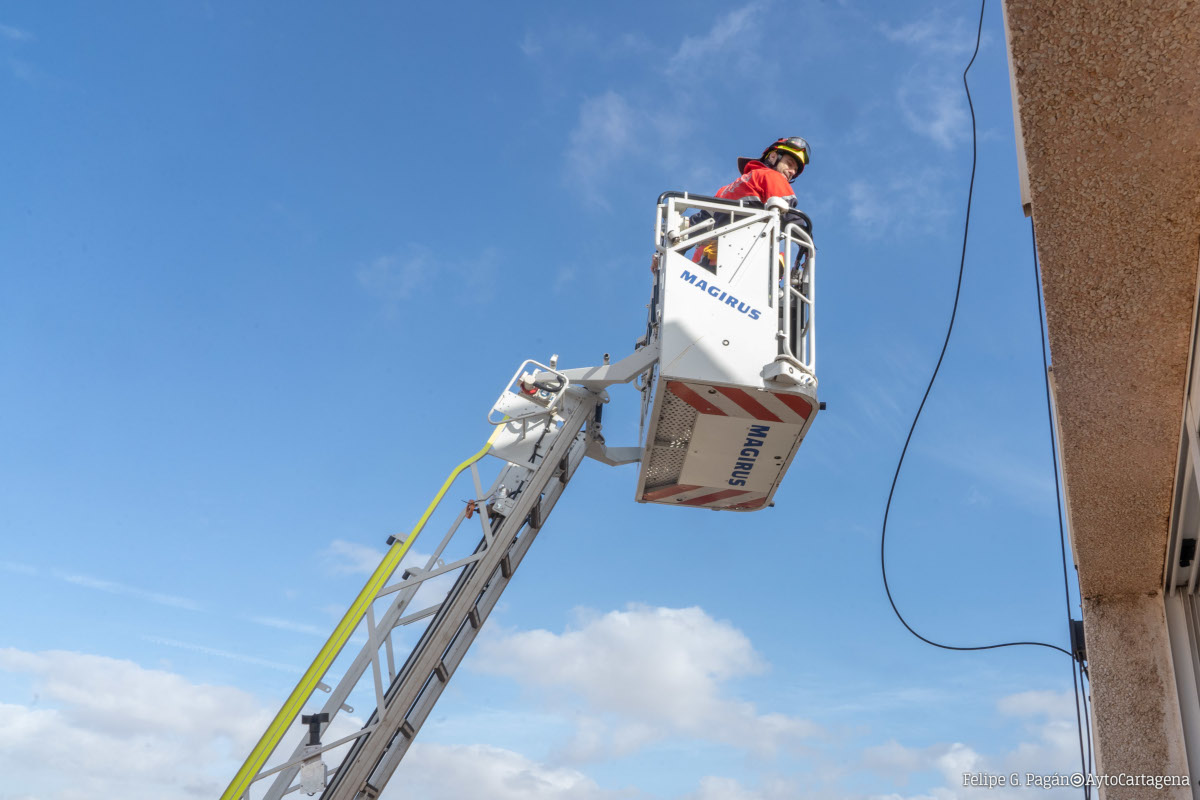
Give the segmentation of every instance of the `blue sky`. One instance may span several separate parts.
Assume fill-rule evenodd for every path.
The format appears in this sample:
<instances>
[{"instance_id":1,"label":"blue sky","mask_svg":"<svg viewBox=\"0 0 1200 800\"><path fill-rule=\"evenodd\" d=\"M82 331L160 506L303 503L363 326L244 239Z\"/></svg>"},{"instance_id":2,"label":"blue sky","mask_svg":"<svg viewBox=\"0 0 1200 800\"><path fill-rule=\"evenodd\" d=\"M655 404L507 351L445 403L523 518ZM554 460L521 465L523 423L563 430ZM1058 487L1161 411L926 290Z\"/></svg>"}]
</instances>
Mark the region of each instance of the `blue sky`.
<instances>
[{"instance_id":1,"label":"blue sky","mask_svg":"<svg viewBox=\"0 0 1200 800\"><path fill-rule=\"evenodd\" d=\"M891 615L879 576L879 530L891 472L943 338L956 278L972 142L960 77L974 43L977 4L844 2L636 4L467 4L459 6L169 3L0 6L0 270L0 573L0 708L1 799L202 798L218 794L357 590L388 535L409 529L446 472L482 444L489 404L525 357L581 367L630 352L645 323L654 199L667 188L710 192L735 177L735 162L781 136L805 135L814 161L794 186L817 232L820 398L827 401L770 511L727 515L634 504L635 468L584 464L391 787L438 797L922 800L985 796L960 785L962 770L1070 772L1079 764L1068 661L1043 648L949 654L914 640ZM1000 4L990 4L971 81L979 131L979 169L958 328L902 473L889 528L889 577L898 603L922 634L958 645L1031 638L1067 646L1028 225L1021 215ZM637 395L617 388L604 420L609 444L635 444Z\"/></svg>"}]
</instances>

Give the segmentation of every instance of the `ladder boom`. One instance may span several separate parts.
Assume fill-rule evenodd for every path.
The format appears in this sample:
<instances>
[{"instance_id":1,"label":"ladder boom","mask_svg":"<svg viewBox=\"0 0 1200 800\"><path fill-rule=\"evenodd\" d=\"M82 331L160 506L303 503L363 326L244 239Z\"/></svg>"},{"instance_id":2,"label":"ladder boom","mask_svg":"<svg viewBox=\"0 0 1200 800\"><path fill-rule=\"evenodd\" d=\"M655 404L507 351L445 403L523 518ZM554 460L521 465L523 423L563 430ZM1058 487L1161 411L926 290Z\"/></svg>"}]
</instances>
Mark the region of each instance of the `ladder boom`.
<instances>
[{"instance_id":1,"label":"ladder boom","mask_svg":"<svg viewBox=\"0 0 1200 800\"><path fill-rule=\"evenodd\" d=\"M580 402L570 412L546 454L541 457L521 491L512 512L499 520L493 537L501 546L485 547L484 557L465 571L413 652L407 665L390 690L374 732L358 740L347 758L349 766L339 770L321 800L365 800L378 796L466 652L539 529L526 524L537 503L543 505L539 513L542 523L583 456L586 444L581 430L596 406ZM541 493L551 489L552 502L548 508Z\"/></svg>"},{"instance_id":2,"label":"ladder boom","mask_svg":"<svg viewBox=\"0 0 1200 800\"><path fill-rule=\"evenodd\" d=\"M639 502L750 512L768 507L822 403L817 400L815 317L815 249L807 216L800 223L777 199L758 205L680 193L665 193L656 208L654 279L646 333L632 354L612 364L559 371L555 355L547 364L525 360L487 414L495 430L485 447L452 471L407 538L389 540L389 550L220 799L249 800L251 785L272 777L262 800L278 800L296 791L330 800L375 800L388 783L584 457L612 465L640 462L635 499ZM469 469L474 491L422 568L407 566L398 582L388 582L455 482ZM609 386L630 382L641 395L640 433L637 447L606 447L600 417ZM320 736L355 710L347 703L358 697L374 698L359 729L323 745ZM449 574L455 577L444 598L426 608L408 611L426 582ZM365 629L366 641L331 688L323 682L354 632ZM283 763L266 767L282 738L300 720L309 728ZM395 632L417 622L425 626L400 666L396 665ZM476 463L490 454L506 462L485 493ZM301 715L318 690L329 693L318 713ZM479 512L479 540L459 529ZM340 752L337 766L328 770L322 757ZM445 553L466 553L446 564Z\"/></svg>"},{"instance_id":3,"label":"ladder boom","mask_svg":"<svg viewBox=\"0 0 1200 800\"><path fill-rule=\"evenodd\" d=\"M272 777L263 800L277 800L295 791L321 791L322 800L367 800L378 797L415 737L587 452L590 438L585 428L606 396L582 387L566 387L565 382L552 407L540 416L501 422L485 447L453 471L408 538L396 541L221 798L227 800L249 799L251 784ZM454 482L469 469L473 477L475 502L487 503L479 508L480 536L470 555L445 565L441 557L469 514L466 508L459 513L423 568L408 567L399 582L388 585L390 577ZM347 702L355 691L373 692L376 702L364 725L355 733L324 745L301 740L283 763L264 770L267 759L318 689L329 693L319 714L306 718L320 735L339 714L354 712ZM458 575L445 598L431 607L408 614L408 606L428 579L456 571ZM362 622L368 639L333 688L323 682L339 652ZM400 627L427 620L425 630L398 669L394 658L393 635ZM489 452L508 461L486 493L481 488L476 462ZM337 767L326 770L321 757L344 745L350 745ZM533 446L512 444L522 437L533 440Z\"/></svg>"}]
</instances>

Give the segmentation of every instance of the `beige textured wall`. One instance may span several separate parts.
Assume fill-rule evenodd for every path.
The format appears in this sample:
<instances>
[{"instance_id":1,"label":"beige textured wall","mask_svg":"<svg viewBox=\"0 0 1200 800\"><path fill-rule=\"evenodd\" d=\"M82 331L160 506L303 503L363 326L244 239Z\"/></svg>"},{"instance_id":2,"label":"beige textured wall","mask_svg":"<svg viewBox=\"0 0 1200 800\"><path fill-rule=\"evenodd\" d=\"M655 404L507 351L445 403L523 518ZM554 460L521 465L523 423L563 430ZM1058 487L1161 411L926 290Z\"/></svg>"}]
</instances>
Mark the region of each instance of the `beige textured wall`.
<instances>
[{"instance_id":1,"label":"beige textured wall","mask_svg":"<svg viewBox=\"0 0 1200 800\"><path fill-rule=\"evenodd\" d=\"M1080 573L1100 767L1106 774L1185 774L1187 766L1161 592L1200 248L1200 3L1181 0L1005 0L1011 63L1029 181L1029 196L1042 265L1065 475L1069 492L1073 543ZM1101 798L1191 798L1191 789L1124 788L1106 789Z\"/></svg>"},{"instance_id":2,"label":"beige textured wall","mask_svg":"<svg viewBox=\"0 0 1200 800\"><path fill-rule=\"evenodd\" d=\"M1084 601L1084 616L1092 690L1095 744L1102 759L1099 771L1109 775L1188 775L1174 676L1167 638L1163 602L1160 594L1143 594ZM1158 790L1142 787L1108 787L1101 800L1141 800L1145 798L1170 798L1174 800L1191 800L1190 788L1174 787Z\"/></svg>"},{"instance_id":3,"label":"beige textured wall","mask_svg":"<svg viewBox=\"0 0 1200 800\"><path fill-rule=\"evenodd\" d=\"M1178 439L1200 237L1200 3L1179 0L1150 2L1007 0L1006 8L1035 225L1043 267L1050 342L1057 380L1061 432L1083 591L1086 597L1152 591L1160 586Z\"/></svg>"}]
</instances>

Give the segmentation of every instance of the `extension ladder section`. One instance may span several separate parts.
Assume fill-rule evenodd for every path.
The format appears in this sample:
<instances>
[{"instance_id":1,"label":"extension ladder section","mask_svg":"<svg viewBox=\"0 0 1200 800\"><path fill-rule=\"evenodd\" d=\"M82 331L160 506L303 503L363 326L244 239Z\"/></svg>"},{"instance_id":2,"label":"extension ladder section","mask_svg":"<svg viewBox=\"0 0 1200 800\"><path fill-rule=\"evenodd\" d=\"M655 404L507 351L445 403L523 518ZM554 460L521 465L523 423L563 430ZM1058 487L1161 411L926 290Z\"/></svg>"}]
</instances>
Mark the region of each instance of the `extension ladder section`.
<instances>
[{"instance_id":1,"label":"extension ladder section","mask_svg":"<svg viewBox=\"0 0 1200 800\"><path fill-rule=\"evenodd\" d=\"M323 800L365 800L378 797L499 598L589 447L584 426L595 414L598 395L563 383L560 391L545 394L553 397L554 407L500 424L485 447L453 471L409 537L395 543L221 798L227 800L251 797L251 786L270 779L263 798L276 800L291 792L320 793ZM454 481L469 469L476 498L459 513L423 568L408 568L398 582L387 582ZM374 696L374 706L360 730L326 743L320 743L339 715L354 711L347 703L353 692L365 690ZM311 730L283 762L264 769L270 757L318 691L329 692L319 712L302 718ZM365 627L367 641L342 676L332 687L323 681L338 654L359 627ZM409 606L420 587L432 578L458 574L444 600L413 612ZM469 535L468 515L480 519L480 538L471 555L443 564L442 555L456 535ZM522 459L522 463L508 463L485 493L475 464L486 454ZM403 663L396 665L394 644L399 630L424 620L425 630ZM346 753L331 769L324 762L333 750Z\"/></svg>"}]
</instances>

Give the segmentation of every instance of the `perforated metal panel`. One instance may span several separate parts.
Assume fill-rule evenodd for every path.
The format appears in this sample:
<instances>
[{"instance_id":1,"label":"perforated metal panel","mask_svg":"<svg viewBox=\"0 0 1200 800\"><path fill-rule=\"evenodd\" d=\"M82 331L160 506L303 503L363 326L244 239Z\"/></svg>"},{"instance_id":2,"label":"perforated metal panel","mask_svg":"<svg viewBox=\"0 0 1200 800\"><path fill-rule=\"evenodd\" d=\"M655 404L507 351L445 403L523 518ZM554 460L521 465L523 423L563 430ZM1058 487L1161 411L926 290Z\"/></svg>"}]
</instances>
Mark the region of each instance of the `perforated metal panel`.
<instances>
[{"instance_id":1,"label":"perforated metal panel","mask_svg":"<svg viewBox=\"0 0 1200 800\"><path fill-rule=\"evenodd\" d=\"M686 456L692 430L694 429L697 413L694 408L667 391L662 397L663 405L654 434L654 439L651 443L646 472L646 488L651 489L677 483Z\"/></svg>"},{"instance_id":2,"label":"perforated metal panel","mask_svg":"<svg viewBox=\"0 0 1200 800\"><path fill-rule=\"evenodd\" d=\"M680 446L686 448L694 428L697 415L696 409L670 392L664 392L663 397L664 403L655 432L654 446Z\"/></svg>"},{"instance_id":3,"label":"perforated metal panel","mask_svg":"<svg viewBox=\"0 0 1200 800\"><path fill-rule=\"evenodd\" d=\"M653 450L647 469L646 489L651 490L662 486L677 484L687 451L685 446L675 448L660 447Z\"/></svg>"}]
</instances>

